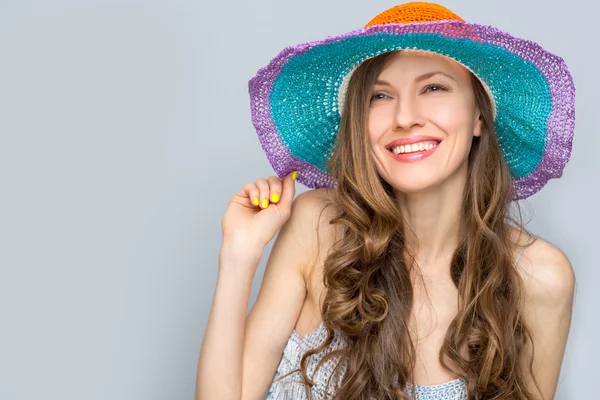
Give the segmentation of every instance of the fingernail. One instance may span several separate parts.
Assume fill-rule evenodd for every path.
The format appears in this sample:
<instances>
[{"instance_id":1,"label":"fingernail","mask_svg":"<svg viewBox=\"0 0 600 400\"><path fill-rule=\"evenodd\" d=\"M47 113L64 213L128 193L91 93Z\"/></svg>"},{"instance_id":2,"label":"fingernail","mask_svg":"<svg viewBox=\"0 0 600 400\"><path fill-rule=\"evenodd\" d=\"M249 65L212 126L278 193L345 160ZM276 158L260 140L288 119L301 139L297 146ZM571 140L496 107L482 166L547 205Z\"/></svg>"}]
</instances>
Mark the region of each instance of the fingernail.
<instances>
[{"instance_id":1,"label":"fingernail","mask_svg":"<svg viewBox=\"0 0 600 400\"><path fill-rule=\"evenodd\" d=\"M297 179L298 171L293 171L292 175L292 179L295 181Z\"/></svg>"},{"instance_id":2,"label":"fingernail","mask_svg":"<svg viewBox=\"0 0 600 400\"><path fill-rule=\"evenodd\" d=\"M277 193L273 193L275 194L272 194L271 198L271 202L276 203L279 201L279 195Z\"/></svg>"},{"instance_id":3,"label":"fingernail","mask_svg":"<svg viewBox=\"0 0 600 400\"><path fill-rule=\"evenodd\" d=\"M268 206L268 201L267 199L263 199L262 204L262 206L265 210Z\"/></svg>"},{"instance_id":4,"label":"fingernail","mask_svg":"<svg viewBox=\"0 0 600 400\"><path fill-rule=\"evenodd\" d=\"M253 201L254 205L258 206L259 204L259 200L257 196Z\"/></svg>"}]
</instances>

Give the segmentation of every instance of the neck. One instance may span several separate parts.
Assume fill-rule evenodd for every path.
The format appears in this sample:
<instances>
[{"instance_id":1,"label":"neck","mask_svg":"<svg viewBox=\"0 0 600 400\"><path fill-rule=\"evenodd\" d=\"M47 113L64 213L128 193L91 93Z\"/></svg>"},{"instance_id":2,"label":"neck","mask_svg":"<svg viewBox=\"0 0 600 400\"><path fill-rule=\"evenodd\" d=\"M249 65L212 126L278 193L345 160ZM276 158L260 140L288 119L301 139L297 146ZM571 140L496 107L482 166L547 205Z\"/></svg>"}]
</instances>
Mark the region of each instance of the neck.
<instances>
[{"instance_id":1,"label":"neck","mask_svg":"<svg viewBox=\"0 0 600 400\"><path fill-rule=\"evenodd\" d=\"M459 243L463 190L466 184L466 168L449 177L441 184L422 191L410 193L397 193L400 209L405 221L405 238L408 252L418 260L420 265L447 259L453 254Z\"/></svg>"}]
</instances>

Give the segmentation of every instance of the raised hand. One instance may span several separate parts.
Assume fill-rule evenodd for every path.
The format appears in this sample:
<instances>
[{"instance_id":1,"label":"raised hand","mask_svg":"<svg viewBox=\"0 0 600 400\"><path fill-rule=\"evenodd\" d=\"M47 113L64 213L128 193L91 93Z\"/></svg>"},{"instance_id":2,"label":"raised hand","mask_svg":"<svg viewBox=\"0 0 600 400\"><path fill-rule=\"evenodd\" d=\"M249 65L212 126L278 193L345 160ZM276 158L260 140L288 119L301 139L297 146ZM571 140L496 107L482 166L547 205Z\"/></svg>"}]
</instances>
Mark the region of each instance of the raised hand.
<instances>
[{"instance_id":1,"label":"raised hand","mask_svg":"<svg viewBox=\"0 0 600 400\"><path fill-rule=\"evenodd\" d=\"M298 172L294 171L282 179L276 176L271 176L266 179L261 177L254 182L246 184L231 199L222 221L223 240L247 241L264 247L275 235L283 225L290 217L292 204L295 193L295 180Z\"/></svg>"}]
</instances>

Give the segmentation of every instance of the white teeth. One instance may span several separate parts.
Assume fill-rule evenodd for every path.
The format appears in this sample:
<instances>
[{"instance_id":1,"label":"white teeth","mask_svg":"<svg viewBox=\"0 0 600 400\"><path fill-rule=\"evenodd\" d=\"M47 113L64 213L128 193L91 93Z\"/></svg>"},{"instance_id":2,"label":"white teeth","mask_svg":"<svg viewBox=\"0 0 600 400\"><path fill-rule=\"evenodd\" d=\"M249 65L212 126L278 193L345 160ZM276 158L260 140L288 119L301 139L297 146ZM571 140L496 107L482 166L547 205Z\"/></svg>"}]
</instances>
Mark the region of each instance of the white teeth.
<instances>
[{"instance_id":1,"label":"white teeth","mask_svg":"<svg viewBox=\"0 0 600 400\"><path fill-rule=\"evenodd\" d=\"M390 150L395 154L407 153L419 151L428 151L432 149L438 145L438 142L429 141L427 142L423 142L405 145L396 146Z\"/></svg>"}]
</instances>

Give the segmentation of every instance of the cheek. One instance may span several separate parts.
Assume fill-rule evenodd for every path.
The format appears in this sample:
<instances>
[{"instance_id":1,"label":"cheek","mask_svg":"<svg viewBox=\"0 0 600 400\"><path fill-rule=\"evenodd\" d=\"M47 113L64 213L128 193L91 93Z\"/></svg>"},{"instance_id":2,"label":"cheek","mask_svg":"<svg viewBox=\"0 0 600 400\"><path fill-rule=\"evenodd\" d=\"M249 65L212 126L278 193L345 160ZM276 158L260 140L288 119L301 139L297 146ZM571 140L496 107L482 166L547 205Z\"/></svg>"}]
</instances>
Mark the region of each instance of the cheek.
<instances>
[{"instance_id":1,"label":"cheek","mask_svg":"<svg viewBox=\"0 0 600 400\"><path fill-rule=\"evenodd\" d=\"M430 120L433 121L450 136L457 135L472 136L473 130L472 112L459 102L456 102L452 104L444 103L446 104L433 105L427 109L431 110L430 116Z\"/></svg>"},{"instance_id":2,"label":"cheek","mask_svg":"<svg viewBox=\"0 0 600 400\"><path fill-rule=\"evenodd\" d=\"M367 129L371 143L376 143L380 137L384 134L386 130L389 125L389 117L383 112L383 108L377 108L370 110L367 119Z\"/></svg>"}]
</instances>

